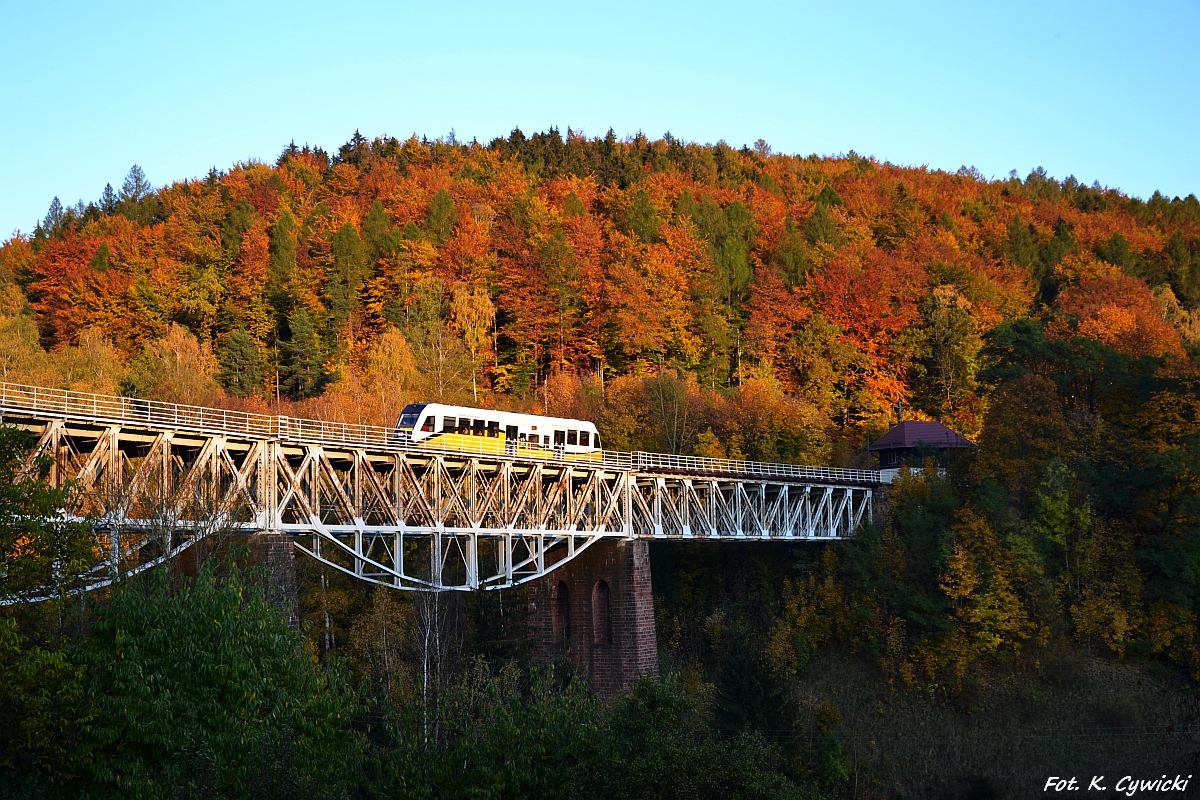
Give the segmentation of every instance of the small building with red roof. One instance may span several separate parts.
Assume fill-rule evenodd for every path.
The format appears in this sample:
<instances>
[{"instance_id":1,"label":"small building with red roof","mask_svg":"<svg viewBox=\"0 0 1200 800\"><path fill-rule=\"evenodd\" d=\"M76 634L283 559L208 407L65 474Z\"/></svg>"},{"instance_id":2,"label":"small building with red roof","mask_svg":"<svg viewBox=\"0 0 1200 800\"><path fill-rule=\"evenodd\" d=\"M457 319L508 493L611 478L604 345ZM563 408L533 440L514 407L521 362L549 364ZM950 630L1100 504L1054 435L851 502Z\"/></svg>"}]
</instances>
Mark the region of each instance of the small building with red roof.
<instances>
[{"instance_id":1,"label":"small building with red roof","mask_svg":"<svg viewBox=\"0 0 1200 800\"><path fill-rule=\"evenodd\" d=\"M951 450L963 450L975 447L974 443L939 422L913 421L902 421L894 426L883 436L869 446L868 450L878 455L880 469L894 469L904 465L916 450L934 450L940 453Z\"/></svg>"}]
</instances>

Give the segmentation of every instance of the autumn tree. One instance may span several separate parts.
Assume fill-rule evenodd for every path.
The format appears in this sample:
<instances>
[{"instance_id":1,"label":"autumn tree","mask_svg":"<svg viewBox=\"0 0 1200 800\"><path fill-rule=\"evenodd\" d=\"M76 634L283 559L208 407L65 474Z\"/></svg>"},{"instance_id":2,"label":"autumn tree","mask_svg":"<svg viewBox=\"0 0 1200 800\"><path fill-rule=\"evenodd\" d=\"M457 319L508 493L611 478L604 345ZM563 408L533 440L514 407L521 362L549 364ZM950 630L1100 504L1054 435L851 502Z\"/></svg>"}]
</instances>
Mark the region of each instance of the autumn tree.
<instances>
[{"instance_id":1,"label":"autumn tree","mask_svg":"<svg viewBox=\"0 0 1200 800\"><path fill-rule=\"evenodd\" d=\"M479 288L470 291L463 285L455 290L451 304L451 313L455 324L460 332L465 346L470 355L472 364L471 379L473 397L478 403L478 389L476 379L479 368L479 356L488 346L493 328L495 315L495 309L486 290Z\"/></svg>"},{"instance_id":2,"label":"autumn tree","mask_svg":"<svg viewBox=\"0 0 1200 800\"><path fill-rule=\"evenodd\" d=\"M170 402L198 405L208 402L216 387L215 379L218 371L218 362L207 343L201 343L190 331L173 322L164 337L147 343L140 354L133 362L127 379L127 387L134 395Z\"/></svg>"}]
</instances>

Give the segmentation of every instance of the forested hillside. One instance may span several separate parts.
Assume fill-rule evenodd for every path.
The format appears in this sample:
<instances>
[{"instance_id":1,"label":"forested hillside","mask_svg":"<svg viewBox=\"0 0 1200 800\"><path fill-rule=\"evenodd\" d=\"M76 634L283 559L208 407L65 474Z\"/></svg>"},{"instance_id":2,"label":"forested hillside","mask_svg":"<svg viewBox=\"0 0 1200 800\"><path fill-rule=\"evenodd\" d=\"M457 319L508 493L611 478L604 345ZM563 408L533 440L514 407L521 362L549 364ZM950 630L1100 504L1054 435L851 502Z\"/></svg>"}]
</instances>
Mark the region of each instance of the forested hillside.
<instances>
[{"instance_id":1,"label":"forested hillside","mask_svg":"<svg viewBox=\"0 0 1200 800\"><path fill-rule=\"evenodd\" d=\"M64 209L57 201L33 235L4 243L5 376L9 379L210 403L219 395L301 399L331 394L323 413L390 423L394 402L365 407L352 388L368 384L386 398L469 398L485 404L540 404L547 379L566 374L603 384L627 376L675 374L695 391L748 387L750 407L768 403L775 389L792 398L804 425L830 425L833 438L890 415L899 400L970 435L979 432L988 391L979 383L980 351L987 334L1005 320L1037 319L1053 341L1083 335L1130 356L1180 357L1200 339L1200 205L1195 198L1138 200L1043 174L990 182L967 168L954 174L894 166L855 156L826 158L773 155L763 142L754 150L664 140L565 137L554 130L527 138L519 131L487 144L353 137L332 159L319 149L287 147L274 166L251 162L155 190L135 167L118 193L107 187L98 201ZM686 452L723 413L707 407L705 417L659 445ZM164 378L186 360L188 382ZM49 361L36 354L35 342L57 355Z\"/></svg>"},{"instance_id":2,"label":"forested hillside","mask_svg":"<svg viewBox=\"0 0 1200 800\"><path fill-rule=\"evenodd\" d=\"M738 758L812 789L869 796L949 796L990 775L1008 792L1032 762L987 751L959 773L938 772L938 731L903 728L904 714L999 714L1025 732L1046 706L1071 710L1073 726L1176 725L1197 711L1186 692L1161 703L1152 687L1188 687L1200 678L1200 204L1195 197L1138 199L1043 173L990 181L967 167L953 174L857 157L806 157L664 139L593 139L552 131L480 143L354 137L334 154L289 145L274 164L249 163L155 189L136 166L119 190L66 209L56 200L37 230L0 246L0 362L3 380L386 425L407 401L440 400L593 418L608 448L867 466L866 447L898 414L939 420L968 436L979 448L896 484L887 521L836 547L724 545L735 550L653 545L656 612L663 667L720 738L760 732ZM421 605L374 594L307 564L302 602L314 651L344 657L370 708L403 709L422 685L415 656L397 644L423 623ZM487 629L489 595L455 606L466 644L500 675L502 663L524 664L517 633ZM1082 705L1061 692L1106 686L1097 668L1144 670L1122 678L1138 709L1094 693ZM813 663L858 681L856 698L879 695L877 711L821 682ZM578 697L541 687L527 713L565 714ZM688 716L695 709L673 694L623 708L606 725L648 707ZM403 757L456 763L467 727L441 751ZM457 661L462 692L475 692L466 655ZM809 748L771 750L771 735Z\"/></svg>"}]
</instances>

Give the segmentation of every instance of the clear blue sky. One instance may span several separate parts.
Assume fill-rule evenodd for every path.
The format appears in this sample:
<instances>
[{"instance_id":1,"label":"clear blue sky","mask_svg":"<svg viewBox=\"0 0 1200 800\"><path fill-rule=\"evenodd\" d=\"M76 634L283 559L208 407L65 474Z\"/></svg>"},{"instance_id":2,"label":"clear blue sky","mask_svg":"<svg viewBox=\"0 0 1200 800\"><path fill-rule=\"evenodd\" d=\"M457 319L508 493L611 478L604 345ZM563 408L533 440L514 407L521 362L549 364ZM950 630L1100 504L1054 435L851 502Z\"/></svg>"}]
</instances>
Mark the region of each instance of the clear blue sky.
<instances>
[{"instance_id":1,"label":"clear blue sky","mask_svg":"<svg viewBox=\"0 0 1200 800\"><path fill-rule=\"evenodd\" d=\"M1200 192L1200 3L994 3L990 11L965 2L772 4L656 3L193 3L7 3L2 10L0 160L0 239L15 229L30 230L56 195L66 204L97 198L107 181L117 187L135 162L156 186L249 159L273 160L290 140L335 149L358 128L365 135L444 135L453 128L461 140L568 126L591 135L671 132L684 140L741 144L764 138L779 152L832 154L852 150L896 163L955 169L968 164L993 177L1042 165L1055 177L1076 176L1147 198L1157 188L1169 196Z\"/></svg>"}]
</instances>

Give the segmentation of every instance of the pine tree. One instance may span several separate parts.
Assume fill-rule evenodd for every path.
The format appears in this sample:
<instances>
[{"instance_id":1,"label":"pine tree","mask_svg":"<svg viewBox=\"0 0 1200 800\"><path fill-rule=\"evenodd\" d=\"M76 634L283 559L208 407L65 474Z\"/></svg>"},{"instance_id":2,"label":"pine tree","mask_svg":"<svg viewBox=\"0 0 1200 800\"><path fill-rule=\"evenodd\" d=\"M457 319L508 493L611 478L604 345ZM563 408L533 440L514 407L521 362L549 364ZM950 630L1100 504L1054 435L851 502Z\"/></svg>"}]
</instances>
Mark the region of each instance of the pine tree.
<instances>
[{"instance_id":1,"label":"pine tree","mask_svg":"<svg viewBox=\"0 0 1200 800\"><path fill-rule=\"evenodd\" d=\"M244 397L261 393L264 382L264 361L262 349L242 327L231 332L219 355L221 370L217 377L228 392L236 396Z\"/></svg>"},{"instance_id":2,"label":"pine tree","mask_svg":"<svg viewBox=\"0 0 1200 800\"><path fill-rule=\"evenodd\" d=\"M292 338L282 344L286 360L281 371L281 388L289 395L297 399L302 399L319 395L328 379L323 363L315 331L308 311L302 308L287 318Z\"/></svg>"},{"instance_id":3,"label":"pine tree","mask_svg":"<svg viewBox=\"0 0 1200 800\"><path fill-rule=\"evenodd\" d=\"M1014 265L1031 268L1039 256L1036 231L1030 226L1024 224L1019 216L1015 216L1009 226L1007 237L1003 245L1003 252Z\"/></svg>"},{"instance_id":4,"label":"pine tree","mask_svg":"<svg viewBox=\"0 0 1200 800\"><path fill-rule=\"evenodd\" d=\"M639 190L634 197L632 204L626 211L626 228L648 245L660 241L659 233L662 221L645 191Z\"/></svg>"},{"instance_id":5,"label":"pine tree","mask_svg":"<svg viewBox=\"0 0 1200 800\"><path fill-rule=\"evenodd\" d=\"M123 184L120 194L120 200L127 203L138 203L145 199L153 193L153 187L147 179L142 169L136 163L131 168Z\"/></svg>"},{"instance_id":6,"label":"pine tree","mask_svg":"<svg viewBox=\"0 0 1200 800\"><path fill-rule=\"evenodd\" d=\"M120 213L132 221L144 225L149 225L153 220L158 210L158 204L154 189L139 166L134 164L125 180L119 193L117 206Z\"/></svg>"},{"instance_id":7,"label":"pine tree","mask_svg":"<svg viewBox=\"0 0 1200 800\"><path fill-rule=\"evenodd\" d=\"M105 214L111 215L116 213L118 202L117 196L113 189L111 183L107 183L99 201L99 208Z\"/></svg>"},{"instance_id":8,"label":"pine tree","mask_svg":"<svg viewBox=\"0 0 1200 800\"><path fill-rule=\"evenodd\" d=\"M331 243L332 254L334 258L325 292L330 311L329 328L334 334L346 323L357 304L357 294L366 277L367 265L366 250L360 237L352 223L346 222L334 236Z\"/></svg>"},{"instance_id":9,"label":"pine tree","mask_svg":"<svg viewBox=\"0 0 1200 800\"><path fill-rule=\"evenodd\" d=\"M106 271L109 266L110 250L107 242L102 242L99 246L95 254L90 263L91 269L100 272Z\"/></svg>"},{"instance_id":10,"label":"pine tree","mask_svg":"<svg viewBox=\"0 0 1200 800\"><path fill-rule=\"evenodd\" d=\"M782 234L770 261L781 273L787 285L793 287L803 284L811 266L808 261L803 237L792 216L788 215L785 219Z\"/></svg>"},{"instance_id":11,"label":"pine tree","mask_svg":"<svg viewBox=\"0 0 1200 800\"><path fill-rule=\"evenodd\" d=\"M271 234L270 253L271 253L266 291L267 296L280 314L284 313L289 303L288 288L296 268L296 223L290 211L285 210L273 227Z\"/></svg>"},{"instance_id":12,"label":"pine tree","mask_svg":"<svg viewBox=\"0 0 1200 800\"><path fill-rule=\"evenodd\" d=\"M448 240L458 219L453 198L445 189L440 189L431 202L426 221L427 230L436 242L441 244Z\"/></svg>"},{"instance_id":13,"label":"pine tree","mask_svg":"<svg viewBox=\"0 0 1200 800\"><path fill-rule=\"evenodd\" d=\"M575 216L586 216L587 212L585 207L582 201L574 191L571 191L564 200L564 206L563 211L564 217L569 218Z\"/></svg>"},{"instance_id":14,"label":"pine tree","mask_svg":"<svg viewBox=\"0 0 1200 800\"><path fill-rule=\"evenodd\" d=\"M381 202L376 200L370 209L362 224L362 236L367 251L368 267L373 270L376 266L379 259L385 257L394 251L396 247L396 236L393 230L390 219Z\"/></svg>"},{"instance_id":15,"label":"pine tree","mask_svg":"<svg viewBox=\"0 0 1200 800\"><path fill-rule=\"evenodd\" d=\"M65 216L65 212L58 196L54 197L42 224L42 227L49 233L56 233L58 228L62 223Z\"/></svg>"},{"instance_id":16,"label":"pine tree","mask_svg":"<svg viewBox=\"0 0 1200 800\"><path fill-rule=\"evenodd\" d=\"M827 204L823 202L817 202L813 214L806 222L804 228L804 236L810 244L826 243L838 248L844 241L844 239L835 222L829 213Z\"/></svg>"}]
</instances>

